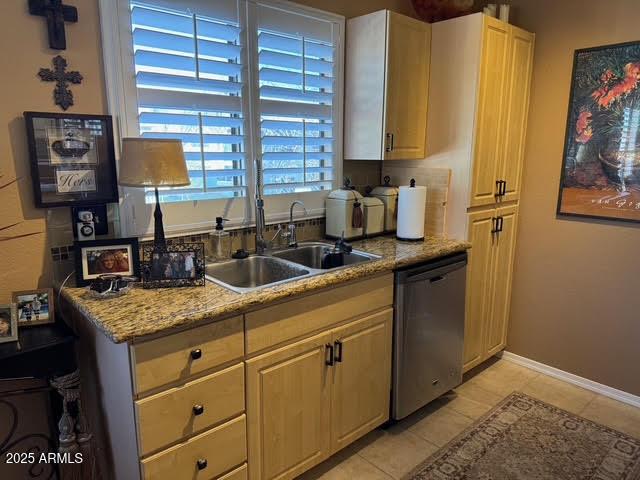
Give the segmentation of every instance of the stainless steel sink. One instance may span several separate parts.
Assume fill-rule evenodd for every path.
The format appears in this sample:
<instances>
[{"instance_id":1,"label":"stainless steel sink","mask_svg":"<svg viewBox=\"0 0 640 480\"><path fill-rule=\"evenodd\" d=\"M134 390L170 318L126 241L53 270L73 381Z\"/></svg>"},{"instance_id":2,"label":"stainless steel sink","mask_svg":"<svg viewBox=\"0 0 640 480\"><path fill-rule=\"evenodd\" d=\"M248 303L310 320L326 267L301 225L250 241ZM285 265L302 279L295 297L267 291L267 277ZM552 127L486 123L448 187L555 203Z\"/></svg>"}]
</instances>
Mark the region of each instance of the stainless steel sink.
<instances>
[{"instance_id":1,"label":"stainless steel sink","mask_svg":"<svg viewBox=\"0 0 640 480\"><path fill-rule=\"evenodd\" d=\"M331 244L320 242L306 242L301 244L296 248L290 248L285 250L277 251L272 253L273 257L281 258L304 266L316 270L322 270L322 260L325 252L333 248ZM380 256L375 255L360 251L354 250L352 252L344 255L344 266L370 261L381 258Z\"/></svg>"},{"instance_id":2,"label":"stainless steel sink","mask_svg":"<svg viewBox=\"0 0 640 480\"><path fill-rule=\"evenodd\" d=\"M252 291L262 287L272 286L312 274L309 270L300 265L295 264L282 259L269 256L261 256L255 255L247 258L209 264L205 268L205 275L207 279L224 287L240 293Z\"/></svg>"}]
</instances>

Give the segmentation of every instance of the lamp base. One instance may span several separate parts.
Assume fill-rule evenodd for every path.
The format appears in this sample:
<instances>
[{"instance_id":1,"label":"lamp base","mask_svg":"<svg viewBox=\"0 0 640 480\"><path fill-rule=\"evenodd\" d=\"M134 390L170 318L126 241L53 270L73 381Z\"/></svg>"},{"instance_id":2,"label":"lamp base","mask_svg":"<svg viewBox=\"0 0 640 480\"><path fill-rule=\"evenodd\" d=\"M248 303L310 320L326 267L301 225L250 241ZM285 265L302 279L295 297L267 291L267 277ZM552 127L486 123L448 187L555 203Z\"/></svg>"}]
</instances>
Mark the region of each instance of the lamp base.
<instances>
[{"instance_id":1,"label":"lamp base","mask_svg":"<svg viewBox=\"0 0 640 480\"><path fill-rule=\"evenodd\" d=\"M156 204L154 212L154 251L166 251L166 241L164 231L162 215L160 204L158 188L156 186L155 190L155 194Z\"/></svg>"}]
</instances>

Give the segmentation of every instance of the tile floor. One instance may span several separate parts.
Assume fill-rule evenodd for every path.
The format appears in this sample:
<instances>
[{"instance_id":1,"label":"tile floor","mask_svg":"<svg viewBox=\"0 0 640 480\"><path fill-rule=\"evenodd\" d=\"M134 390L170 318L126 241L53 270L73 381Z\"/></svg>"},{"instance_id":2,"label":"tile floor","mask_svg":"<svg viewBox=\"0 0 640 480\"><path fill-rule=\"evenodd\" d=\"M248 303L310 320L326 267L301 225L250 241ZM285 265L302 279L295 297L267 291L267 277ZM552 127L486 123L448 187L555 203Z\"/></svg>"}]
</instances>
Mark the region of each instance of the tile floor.
<instances>
[{"instance_id":1,"label":"tile floor","mask_svg":"<svg viewBox=\"0 0 640 480\"><path fill-rule=\"evenodd\" d=\"M640 439L640 409L619 402L504 360L494 359L477 371L472 371L460 387L393 426L383 429L377 429L318 466L302 475L298 480L382 480L399 479L448 442L513 391L517 390L573 413L619 430Z\"/></svg>"}]
</instances>

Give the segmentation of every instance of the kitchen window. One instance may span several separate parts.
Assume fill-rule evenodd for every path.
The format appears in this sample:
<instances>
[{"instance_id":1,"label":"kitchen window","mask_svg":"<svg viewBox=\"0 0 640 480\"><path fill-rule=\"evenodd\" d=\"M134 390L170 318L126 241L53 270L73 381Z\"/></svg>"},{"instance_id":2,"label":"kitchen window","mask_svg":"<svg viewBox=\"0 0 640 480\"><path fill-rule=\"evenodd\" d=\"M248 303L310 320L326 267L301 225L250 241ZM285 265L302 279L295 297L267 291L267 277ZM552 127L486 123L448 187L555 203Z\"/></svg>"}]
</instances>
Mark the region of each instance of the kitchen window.
<instances>
[{"instance_id":1,"label":"kitchen window","mask_svg":"<svg viewBox=\"0 0 640 480\"><path fill-rule=\"evenodd\" d=\"M344 18L281 0L116 0L101 0L102 33L109 106L120 135L159 138L178 138L182 140L191 180L191 186L160 190L167 233L203 231L211 228L217 215L229 218L232 225L246 225L254 222L253 199L255 195L255 158L262 159L265 208L268 221L284 220L288 215L288 205L294 200L303 200L309 216L324 215L324 200L341 178L342 148L342 114ZM153 193L142 189L124 188L121 203L121 224L125 235L148 236L152 231Z\"/></svg>"}]
</instances>

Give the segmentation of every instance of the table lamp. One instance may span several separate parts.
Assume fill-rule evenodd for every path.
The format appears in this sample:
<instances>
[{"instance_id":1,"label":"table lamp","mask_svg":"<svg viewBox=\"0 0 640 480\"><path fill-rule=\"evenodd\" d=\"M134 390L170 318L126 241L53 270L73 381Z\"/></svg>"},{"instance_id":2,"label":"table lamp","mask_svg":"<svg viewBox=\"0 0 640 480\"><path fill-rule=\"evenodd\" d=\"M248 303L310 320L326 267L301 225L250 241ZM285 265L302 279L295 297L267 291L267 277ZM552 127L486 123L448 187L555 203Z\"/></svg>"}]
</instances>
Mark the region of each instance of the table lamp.
<instances>
[{"instance_id":1,"label":"table lamp","mask_svg":"<svg viewBox=\"0 0 640 480\"><path fill-rule=\"evenodd\" d=\"M166 249L166 244L159 198L158 187L174 187L191 185L181 140L175 139L135 138L122 138L122 150L119 165L119 178L118 183L123 186L134 187L154 187L156 203L154 214L154 250Z\"/></svg>"}]
</instances>

